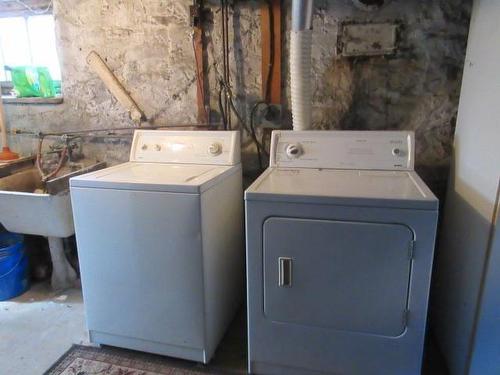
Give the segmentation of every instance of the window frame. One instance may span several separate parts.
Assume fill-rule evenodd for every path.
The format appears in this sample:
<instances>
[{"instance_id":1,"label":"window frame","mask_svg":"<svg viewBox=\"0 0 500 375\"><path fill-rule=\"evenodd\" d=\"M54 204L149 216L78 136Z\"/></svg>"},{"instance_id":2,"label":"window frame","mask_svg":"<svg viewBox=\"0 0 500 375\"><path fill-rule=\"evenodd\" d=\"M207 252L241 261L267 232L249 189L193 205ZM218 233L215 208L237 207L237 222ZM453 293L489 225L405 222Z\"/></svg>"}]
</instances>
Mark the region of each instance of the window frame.
<instances>
[{"instance_id":1,"label":"window frame","mask_svg":"<svg viewBox=\"0 0 500 375\"><path fill-rule=\"evenodd\" d=\"M0 80L0 92L1 98L4 104L59 104L63 103L63 93L61 87L61 93L52 98L34 97L17 97L9 94L13 87L12 81L8 81ZM26 9L21 10L17 9L18 10L4 9L7 5L2 5L0 1L0 18L10 18L21 17L25 19L25 23L27 28L27 19L30 17L39 15L40 14L33 13ZM41 3L35 6L31 6L35 9L44 9L47 7L48 1L47 4ZM50 15L54 16L52 8L47 12L42 15ZM60 68L61 66L60 62L59 60ZM62 82L62 76L61 78L61 84Z\"/></svg>"}]
</instances>

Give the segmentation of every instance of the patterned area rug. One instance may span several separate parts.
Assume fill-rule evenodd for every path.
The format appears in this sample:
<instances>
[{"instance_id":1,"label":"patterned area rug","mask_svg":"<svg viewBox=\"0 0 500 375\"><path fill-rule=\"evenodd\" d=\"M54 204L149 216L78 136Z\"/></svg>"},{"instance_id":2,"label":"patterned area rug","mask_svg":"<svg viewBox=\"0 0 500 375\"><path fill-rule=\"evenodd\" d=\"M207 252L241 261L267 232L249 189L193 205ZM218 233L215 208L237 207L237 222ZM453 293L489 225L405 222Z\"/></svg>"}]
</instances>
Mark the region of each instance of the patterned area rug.
<instances>
[{"instance_id":1,"label":"patterned area rug","mask_svg":"<svg viewBox=\"0 0 500 375\"><path fill-rule=\"evenodd\" d=\"M165 357L108 347L97 348L79 345L74 345L43 375L199 375L206 375L207 372L203 366L196 363L178 360Z\"/></svg>"}]
</instances>

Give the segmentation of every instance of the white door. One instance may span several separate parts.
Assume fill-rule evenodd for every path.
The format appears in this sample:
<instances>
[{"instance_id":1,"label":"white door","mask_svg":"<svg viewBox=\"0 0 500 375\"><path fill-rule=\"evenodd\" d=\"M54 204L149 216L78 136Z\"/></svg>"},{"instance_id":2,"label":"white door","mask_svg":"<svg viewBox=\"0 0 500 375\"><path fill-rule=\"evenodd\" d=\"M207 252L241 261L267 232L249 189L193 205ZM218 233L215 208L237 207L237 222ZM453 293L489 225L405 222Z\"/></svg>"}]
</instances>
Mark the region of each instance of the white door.
<instances>
[{"instance_id":1,"label":"white door","mask_svg":"<svg viewBox=\"0 0 500 375\"><path fill-rule=\"evenodd\" d=\"M413 232L405 225L273 217L264 222L264 315L273 321L389 336L400 336L405 330L411 267L410 249L413 239Z\"/></svg>"}]
</instances>

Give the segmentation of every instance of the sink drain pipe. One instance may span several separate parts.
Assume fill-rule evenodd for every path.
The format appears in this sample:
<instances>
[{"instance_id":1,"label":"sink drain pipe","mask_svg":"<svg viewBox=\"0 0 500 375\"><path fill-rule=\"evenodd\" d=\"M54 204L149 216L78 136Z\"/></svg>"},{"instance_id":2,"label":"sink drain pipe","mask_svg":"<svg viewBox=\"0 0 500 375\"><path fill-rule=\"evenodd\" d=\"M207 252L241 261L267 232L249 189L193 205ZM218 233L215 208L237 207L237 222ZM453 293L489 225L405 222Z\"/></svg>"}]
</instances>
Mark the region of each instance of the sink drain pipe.
<instances>
[{"instance_id":1,"label":"sink drain pipe","mask_svg":"<svg viewBox=\"0 0 500 375\"><path fill-rule=\"evenodd\" d=\"M312 106L312 90L311 63L312 41L312 22L313 0L292 0L292 26L290 42L290 61L291 101L293 125L293 130L307 130L311 128Z\"/></svg>"},{"instance_id":2,"label":"sink drain pipe","mask_svg":"<svg viewBox=\"0 0 500 375\"><path fill-rule=\"evenodd\" d=\"M77 280L77 274L70 264L65 255L63 238L53 237L49 236L48 239L50 252L53 268L51 279L51 286L56 291L74 287Z\"/></svg>"}]
</instances>

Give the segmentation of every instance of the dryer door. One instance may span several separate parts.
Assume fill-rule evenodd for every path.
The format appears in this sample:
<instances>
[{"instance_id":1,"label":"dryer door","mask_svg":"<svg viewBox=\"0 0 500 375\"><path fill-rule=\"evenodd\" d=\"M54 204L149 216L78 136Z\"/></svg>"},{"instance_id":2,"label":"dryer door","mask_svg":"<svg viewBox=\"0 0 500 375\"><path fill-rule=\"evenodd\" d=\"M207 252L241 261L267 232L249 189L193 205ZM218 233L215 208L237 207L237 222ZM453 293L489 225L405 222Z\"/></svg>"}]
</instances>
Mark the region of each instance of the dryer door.
<instances>
[{"instance_id":1,"label":"dryer door","mask_svg":"<svg viewBox=\"0 0 500 375\"><path fill-rule=\"evenodd\" d=\"M266 220L264 224L264 312L267 318L276 321L388 336L399 336L405 331L408 294L411 271L411 251L413 233L406 225L302 219L273 217Z\"/></svg>"}]
</instances>

